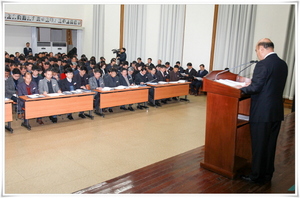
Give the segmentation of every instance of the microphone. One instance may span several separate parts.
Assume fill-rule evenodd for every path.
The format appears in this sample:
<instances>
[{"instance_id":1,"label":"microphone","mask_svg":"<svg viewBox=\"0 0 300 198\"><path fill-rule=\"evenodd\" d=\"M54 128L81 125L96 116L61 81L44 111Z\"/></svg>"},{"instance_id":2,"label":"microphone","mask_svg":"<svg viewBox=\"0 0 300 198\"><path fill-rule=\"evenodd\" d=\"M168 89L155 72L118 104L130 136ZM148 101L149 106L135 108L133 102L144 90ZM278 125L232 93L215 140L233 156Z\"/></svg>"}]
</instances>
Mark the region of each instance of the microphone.
<instances>
[{"instance_id":1,"label":"microphone","mask_svg":"<svg viewBox=\"0 0 300 198\"><path fill-rule=\"evenodd\" d=\"M237 81L239 78L240 73L249 67L253 65L253 64L259 62L257 61L253 61L252 64L250 60L250 64L244 68L239 72L237 76Z\"/></svg>"},{"instance_id":2,"label":"microphone","mask_svg":"<svg viewBox=\"0 0 300 198\"><path fill-rule=\"evenodd\" d=\"M246 65L250 63L256 63L259 61L255 60L251 60L251 61L241 64L237 66L232 67L232 68L227 69L225 70L229 70L241 67L242 66Z\"/></svg>"},{"instance_id":3,"label":"microphone","mask_svg":"<svg viewBox=\"0 0 300 198\"><path fill-rule=\"evenodd\" d=\"M218 75L226 72L229 72L229 69L227 70L228 69L224 70L216 74L215 79L216 81L218 76Z\"/></svg>"}]
</instances>

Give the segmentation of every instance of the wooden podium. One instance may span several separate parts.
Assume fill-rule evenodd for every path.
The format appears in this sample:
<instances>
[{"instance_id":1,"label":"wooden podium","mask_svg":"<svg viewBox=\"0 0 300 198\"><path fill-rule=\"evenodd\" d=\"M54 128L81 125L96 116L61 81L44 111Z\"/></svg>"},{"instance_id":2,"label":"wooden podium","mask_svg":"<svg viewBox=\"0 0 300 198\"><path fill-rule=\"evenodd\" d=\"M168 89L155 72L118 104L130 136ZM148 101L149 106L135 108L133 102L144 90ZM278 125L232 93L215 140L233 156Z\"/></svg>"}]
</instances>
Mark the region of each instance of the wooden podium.
<instances>
[{"instance_id":1,"label":"wooden podium","mask_svg":"<svg viewBox=\"0 0 300 198\"><path fill-rule=\"evenodd\" d=\"M215 79L226 79L235 81L244 82L247 78L239 76L230 72L221 70L217 70L209 73L203 79L203 90L207 92L206 130L205 145L205 152L204 161L200 163L201 167L232 179L236 176L238 170L250 163L251 157L251 142L249 121L239 120L238 118L238 114L249 116L250 110L250 96L242 94L242 92L238 89L215 81Z\"/></svg>"}]
</instances>

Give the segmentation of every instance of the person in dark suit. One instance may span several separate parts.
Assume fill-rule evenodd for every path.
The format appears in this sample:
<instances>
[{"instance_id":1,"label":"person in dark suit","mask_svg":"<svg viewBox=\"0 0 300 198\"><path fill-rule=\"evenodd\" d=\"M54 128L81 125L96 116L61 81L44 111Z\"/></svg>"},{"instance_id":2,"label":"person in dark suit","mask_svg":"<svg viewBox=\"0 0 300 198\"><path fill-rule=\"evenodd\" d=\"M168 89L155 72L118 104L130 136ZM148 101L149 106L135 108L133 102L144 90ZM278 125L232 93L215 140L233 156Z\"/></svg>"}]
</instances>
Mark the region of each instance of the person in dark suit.
<instances>
[{"instance_id":1,"label":"person in dark suit","mask_svg":"<svg viewBox=\"0 0 300 198\"><path fill-rule=\"evenodd\" d=\"M146 83L147 81L148 83L148 77L146 76L147 70L145 67L143 67L139 70L141 71L135 75L135 84L138 85L145 85ZM145 106L144 106L139 103L137 107L138 109L149 108Z\"/></svg>"},{"instance_id":2,"label":"person in dark suit","mask_svg":"<svg viewBox=\"0 0 300 198\"><path fill-rule=\"evenodd\" d=\"M141 58L139 56L137 59L137 64L141 65L143 67L146 65L143 63Z\"/></svg>"},{"instance_id":3,"label":"person in dark suit","mask_svg":"<svg viewBox=\"0 0 300 198\"><path fill-rule=\"evenodd\" d=\"M184 73L185 70L183 68L180 64L181 64L180 61L177 61L176 64L179 68L179 72L182 73Z\"/></svg>"},{"instance_id":4,"label":"person in dark suit","mask_svg":"<svg viewBox=\"0 0 300 198\"><path fill-rule=\"evenodd\" d=\"M150 73L149 71L146 75L148 79L148 82L154 82L152 83L158 82L158 80L156 74L156 69L154 65L153 66L149 66ZM154 89L152 86L149 90L148 100L148 104L151 106L161 106L161 105L158 100L154 100Z\"/></svg>"},{"instance_id":5,"label":"person in dark suit","mask_svg":"<svg viewBox=\"0 0 300 198\"><path fill-rule=\"evenodd\" d=\"M203 80L202 78L206 75L208 74L208 72L205 68L204 64L199 65L200 69L197 73L192 82L190 85L190 90L191 88L192 95L198 95L199 90L202 86L203 84ZM202 79L198 80L197 77ZM196 91L195 89L196 87Z\"/></svg>"},{"instance_id":6,"label":"person in dark suit","mask_svg":"<svg viewBox=\"0 0 300 198\"><path fill-rule=\"evenodd\" d=\"M38 87L34 80L33 82L31 73L27 72L26 72L24 77L24 81L18 84L17 88L18 92L18 96L30 95L34 94L38 94ZM18 109L21 110L22 114L25 112L23 110L24 106L24 102L23 100L19 98L18 101ZM40 125L44 124L42 120L42 118L37 118L36 122L40 124Z\"/></svg>"},{"instance_id":7,"label":"person in dark suit","mask_svg":"<svg viewBox=\"0 0 300 198\"><path fill-rule=\"evenodd\" d=\"M120 51L117 56L117 60L119 60L119 65L125 61L126 61L127 56L126 53L126 48L121 48Z\"/></svg>"},{"instance_id":8,"label":"person in dark suit","mask_svg":"<svg viewBox=\"0 0 300 198\"><path fill-rule=\"evenodd\" d=\"M167 77L166 70L166 66L164 65L159 66L160 70L159 71L158 70L156 74L158 82L159 81L166 81Z\"/></svg>"},{"instance_id":9,"label":"person in dark suit","mask_svg":"<svg viewBox=\"0 0 300 198\"><path fill-rule=\"evenodd\" d=\"M187 63L187 70L186 68L185 72L186 76L185 74L184 79L189 80L187 81L192 81L192 78L193 80L195 75L196 77L197 71L192 67L192 63L188 62L190 63Z\"/></svg>"},{"instance_id":10,"label":"person in dark suit","mask_svg":"<svg viewBox=\"0 0 300 198\"><path fill-rule=\"evenodd\" d=\"M39 73L40 70L41 72L41 68L39 66L35 65L32 67L32 79L37 85L37 86L39 85L39 81L43 79L43 78Z\"/></svg>"},{"instance_id":11,"label":"person in dark suit","mask_svg":"<svg viewBox=\"0 0 300 198\"><path fill-rule=\"evenodd\" d=\"M277 139L282 121L284 119L283 102L282 98L288 72L287 64L281 59L277 55L274 51L274 43L269 39L264 38L260 40L256 46L256 53L259 60L255 67L251 84L240 89L243 93L251 95L250 118L249 117L250 126L252 149L252 161L251 174L248 176L242 176L242 179L251 182L261 183L262 182L268 182L272 180L274 169L274 163Z\"/></svg>"},{"instance_id":12,"label":"person in dark suit","mask_svg":"<svg viewBox=\"0 0 300 198\"><path fill-rule=\"evenodd\" d=\"M166 69L166 73L169 74L171 70L172 72L173 68L174 67L171 67L169 62L167 62L165 63Z\"/></svg>"},{"instance_id":13,"label":"person in dark suit","mask_svg":"<svg viewBox=\"0 0 300 198\"><path fill-rule=\"evenodd\" d=\"M120 72L119 77L120 85L126 86L130 86L133 85L133 81L132 77L130 80L128 77L127 72L128 72L126 68L122 68ZM134 111L133 107L132 109L132 104L129 104L128 110L125 106L126 105L122 105L120 108L120 109Z\"/></svg>"},{"instance_id":14,"label":"person in dark suit","mask_svg":"<svg viewBox=\"0 0 300 198\"><path fill-rule=\"evenodd\" d=\"M28 41L26 44L26 47L24 47L23 52L26 58L29 54L30 54L34 53L32 52L32 48L30 48L30 44Z\"/></svg>"},{"instance_id":15,"label":"person in dark suit","mask_svg":"<svg viewBox=\"0 0 300 198\"><path fill-rule=\"evenodd\" d=\"M66 77L65 79L59 81L59 83L61 91L75 91L75 90L80 88L80 82L78 82L72 77L74 76L73 71L71 68L67 68L65 71ZM70 120L74 120L74 119L71 112L67 116L68 119ZM84 114L84 112L80 112L78 116L82 118L86 118Z\"/></svg>"},{"instance_id":16,"label":"person in dark suit","mask_svg":"<svg viewBox=\"0 0 300 198\"><path fill-rule=\"evenodd\" d=\"M117 69L113 68L108 71L109 74L105 76L104 75L103 81L104 79L104 85L107 87L116 87L120 85L119 77L117 75ZM110 108L112 107L108 108L109 112L113 112L112 108Z\"/></svg>"},{"instance_id":17,"label":"person in dark suit","mask_svg":"<svg viewBox=\"0 0 300 198\"><path fill-rule=\"evenodd\" d=\"M152 62L152 58L148 58L147 61L146 65L145 66L149 67L150 66L154 66L154 64Z\"/></svg>"},{"instance_id":18,"label":"person in dark suit","mask_svg":"<svg viewBox=\"0 0 300 198\"><path fill-rule=\"evenodd\" d=\"M89 85L89 77L87 73L87 68L86 66L82 66L78 69L79 73L74 75L74 79L76 83L77 82L78 83L80 88L83 89L87 89L86 86L88 83Z\"/></svg>"},{"instance_id":19,"label":"person in dark suit","mask_svg":"<svg viewBox=\"0 0 300 198\"><path fill-rule=\"evenodd\" d=\"M147 70L145 67L142 67L139 72L135 75L135 84L138 85L144 85L147 81L148 83L148 77L146 76Z\"/></svg>"}]
</instances>

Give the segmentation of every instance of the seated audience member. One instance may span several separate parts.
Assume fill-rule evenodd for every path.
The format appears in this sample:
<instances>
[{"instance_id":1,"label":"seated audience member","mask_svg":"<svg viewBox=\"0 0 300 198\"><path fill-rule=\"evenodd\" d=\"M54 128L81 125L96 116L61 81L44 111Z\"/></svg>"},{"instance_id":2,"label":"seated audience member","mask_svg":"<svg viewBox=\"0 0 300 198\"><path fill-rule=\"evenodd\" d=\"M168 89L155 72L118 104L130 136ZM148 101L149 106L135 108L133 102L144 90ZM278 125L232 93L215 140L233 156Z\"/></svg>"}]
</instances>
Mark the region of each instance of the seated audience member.
<instances>
[{"instance_id":1,"label":"seated audience member","mask_svg":"<svg viewBox=\"0 0 300 198\"><path fill-rule=\"evenodd\" d=\"M14 101L15 102L17 102L17 85L25 80L21 77L21 73L19 69L15 68L12 70L12 74L5 82L5 97Z\"/></svg>"},{"instance_id":2,"label":"seated audience member","mask_svg":"<svg viewBox=\"0 0 300 198\"><path fill-rule=\"evenodd\" d=\"M72 69L70 65L68 64L67 64L63 66L63 70L64 72L60 74L60 80L62 80L66 78L65 71L67 68L71 68Z\"/></svg>"},{"instance_id":3,"label":"seated audience member","mask_svg":"<svg viewBox=\"0 0 300 198\"><path fill-rule=\"evenodd\" d=\"M44 72L44 79L40 80L39 83L39 93L45 95L43 96L48 96L48 94L53 93L61 93L61 91L58 82L54 79L52 79L52 71L49 69ZM53 123L57 123L57 116L55 115L53 116L49 116L49 118Z\"/></svg>"},{"instance_id":4,"label":"seated audience member","mask_svg":"<svg viewBox=\"0 0 300 198\"><path fill-rule=\"evenodd\" d=\"M158 70L156 74L158 82L159 81L166 81L167 77L168 79L169 77L166 72L166 66L164 65L159 66L160 70L159 71ZM162 99L161 102L165 104L166 104L168 99Z\"/></svg>"},{"instance_id":5,"label":"seated audience member","mask_svg":"<svg viewBox=\"0 0 300 198\"><path fill-rule=\"evenodd\" d=\"M94 89L101 90L104 86L104 82L102 76L101 78L102 72L103 71L95 67L94 72L94 77L93 75L90 79L89 77L89 83L91 90L96 90ZM94 101L95 113L101 113L99 112L100 98L100 94L99 92L95 92Z\"/></svg>"},{"instance_id":6,"label":"seated audience member","mask_svg":"<svg viewBox=\"0 0 300 198\"><path fill-rule=\"evenodd\" d=\"M79 73L78 69L78 65L76 62L76 64L72 62L72 64L70 64L70 65L72 69L74 74L75 74Z\"/></svg>"},{"instance_id":7,"label":"seated audience member","mask_svg":"<svg viewBox=\"0 0 300 198\"><path fill-rule=\"evenodd\" d=\"M146 75L147 71L145 67L142 67L140 71L135 76L135 84L138 85L144 85L147 81L148 83L148 79Z\"/></svg>"},{"instance_id":8,"label":"seated audience member","mask_svg":"<svg viewBox=\"0 0 300 198\"><path fill-rule=\"evenodd\" d=\"M148 77L146 76L147 70L145 67L142 67L140 71L140 72L135 75L135 84L138 85L146 85L146 82L148 82ZM138 109L149 108L145 106L144 106L139 103L137 107Z\"/></svg>"},{"instance_id":9,"label":"seated audience member","mask_svg":"<svg viewBox=\"0 0 300 198\"><path fill-rule=\"evenodd\" d=\"M165 65L161 65L160 67L160 71L157 71L156 76L157 76L157 80L160 81L166 81L167 77L166 70L166 66Z\"/></svg>"},{"instance_id":10,"label":"seated audience member","mask_svg":"<svg viewBox=\"0 0 300 198\"><path fill-rule=\"evenodd\" d=\"M126 86L130 86L133 85L133 80L131 79L130 81L127 74L127 70L126 68L122 68L119 76L120 85ZM122 105L120 108L120 109L134 111L133 107L132 109L132 104L129 104L128 110L125 106L126 105Z\"/></svg>"},{"instance_id":11,"label":"seated audience member","mask_svg":"<svg viewBox=\"0 0 300 198\"><path fill-rule=\"evenodd\" d=\"M178 65L175 65L172 71L171 70L169 74L170 80L171 81L176 81L180 80L180 76L179 67ZM174 100L178 100L177 97L173 97L172 99Z\"/></svg>"},{"instance_id":12,"label":"seated audience member","mask_svg":"<svg viewBox=\"0 0 300 198\"><path fill-rule=\"evenodd\" d=\"M60 88L62 92L65 91L75 91L75 90L80 88L80 83L77 83L75 79L73 77L73 70L70 68L69 68L65 70L66 78L60 81L59 82ZM67 117L69 120L73 120L72 113L69 113L67 116ZM82 118L86 118L84 114L84 112L80 112L78 116Z\"/></svg>"},{"instance_id":13,"label":"seated audience member","mask_svg":"<svg viewBox=\"0 0 300 198\"><path fill-rule=\"evenodd\" d=\"M116 87L120 85L119 78L117 75L117 69L113 68L112 69L108 71L109 75L103 77L104 83L105 86L108 87ZM112 108L110 106L109 111L109 112L113 112Z\"/></svg>"},{"instance_id":14,"label":"seated audience member","mask_svg":"<svg viewBox=\"0 0 300 198\"><path fill-rule=\"evenodd\" d=\"M152 62L152 58L148 58L147 60L147 64L145 66L149 67L150 66L154 66L154 64Z\"/></svg>"},{"instance_id":15,"label":"seated audience member","mask_svg":"<svg viewBox=\"0 0 300 198\"><path fill-rule=\"evenodd\" d=\"M34 94L38 94L38 87L36 83L32 80L32 74L31 74L28 72L27 71L24 77L24 81L18 84L17 88L18 92L18 96L30 95ZM24 105L24 101L21 99L19 99L18 102L18 108L21 112L22 114L25 112L23 111ZM40 125L44 124L42 120L42 118L37 118L37 123L42 124ZM19 116L18 116L20 119L23 118L23 115L21 117L19 113Z\"/></svg>"},{"instance_id":16,"label":"seated audience member","mask_svg":"<svg viewBox=\"0 0 300 198\"><path fill-rule=\"evenodd\" d=\"M108 73L110 69L111 70L114 66L115 64L116 66L116 58L112 58L110 62L110 64L107 64L105 69L105 73Z\"/></svg>"},{"instance_id":17,"label":"seated audience member","mask_svg":"<svg viewBox=\"0 0 300 198\"><path fill-rule=\"evenodd\" d=\"M150 71L150 72L146 74L148 79L148 82L154 82L152 83L158 82L158 80L156 76L156 70L154 64L153 66L149 66L148 68ZM154 105L160 106L161 106L161 105L158 100L154 100L154 89L152 86L149 90L148 101L150 106L156 106Z\"/></svg>"},{"instance_id":18,"label":"seated audience member","mask_svg":"<svg viewBox=\"0 0 300 198\"><path fill-rule=\"evenodd\" d=\"M190 85L191 90L192 94L197 95L198 95L199 89L202 87L203 83L203 79L198 80L196 77L198 77L203 78L206 74L207 76L208 72L205 68L204 64L199 65L200 69L197 73L195 78L194 76L194 79ZM196 91L195 89L196 87Z\"/></svg>"},{"instance_id":19,"label":"seated audience member","mask_svg":"<svg viewBox=\"0 0 300 198\"><path fill-rule=\"evenodd\" d=\"M170 78L170 81L176 81L180 80L180 76L179 67L178 65L175 65L173 70L169 72L171 73L169 74Z\"/></svg>"},{"instance_id":20,"label":"seated audience member","mask_svg":"<svg viewBox=\"0 0 300 198\"><path fill-rule=\"evenodd\" d=\"M174 67L171 67L169 62L167 62L165 63L166 69L166 73L169 74L171 70L172 72L173 68Z\"/></svg>"},{"instance_id":21,"label":"seated audience member","mask_svg":"<svg viewBox=\"0 0 300 198\"><path fill-rule=\"evenodd\" d=\"M10 71L9 67L5 67L5 80L7 80L8 79L10 75Z\"/></svg>"},{"instance_id":22,"label":"seated audience member","mask_svg":"<svg viewBox=\"0 0 300 198\"><path fill-rule=\"evenodd\" d=\"M186 72L185 71L181 65L179 60L178 62L177 60L176 64L179 68L179 72L182 73Z\"/></svg>"},{"instance_id":23,"label":"seated audience member","mask_svg":"<svg viewBox=\"0 0 300 198\"><path fill-rule=\"evenodd\" d=\"M102 71L103 72L103 76L107 73L106 70L106 65L105 61L101 61L100 64L100 68Z\"/></svg>"},{"instance_id":24,"label":"seated audience member","mask_svg":"<svg viewBox=\"0 0 300 198\"><path fill-rule=\"evenodd\" d=\"M86 86L88 83L89 85L89 77L87 73L87 69L86 66L81 66L79 69L79 73L75 75L74 76L74 80L78 83L80 88L83 89L87 89Z\"/></svg>"},{"instance_id":25,"label":"seated audience member","mask_svg":"<svg viewBox=\"0 0 300 198\"><path fill-rule=\"evenodd\" d=\"M134 78L133 74L134 72L134 68L133 67L129 67L128 70L128 74L127 72L128 78L129 80L133 82L134 85Z\"/></svg>"},{"instance_id":26,"label":"seated audience member","mask_svg":"<svg viewBox=\"0 0 300 198\"><path fill-rule=\"evenodd\" d=\"M163 60L159 59L158 58L156 67L158 67L162 65L162 61Z\"/></svg>"},{"instance_id":27,"label":"seated audience member","mask_svg":"<svg viewBox=\"0 0 300 198\"><path fill-rule=\"evenodd\" d=\"M141 58L139 56L137 59L137 64L141 65L143 67L146 65L143 63Z\"/></svg>"},{"instance_id":28,"label":"seated audience member","mask_svg":"<svg viewBox=\"0 0 300 198\"><path fill-rule=\"evenodd\" d=\"M184 79L189 80L187 81L192 81L192 78L193 80L195 75L196 77L197 71L192 67L192 63L187 63L187 70L186 68L185 72L186 76L185 74Z\"/></svg>"},{"instance_id":29,"label":"seated audience member","mask_svg":"<svg viewBox=\"0 0 300 198\"><path fill-rule=\"evenodd\" d=\"M39 81L44 78L39 73L39 72L41 69L39 66L35 65L32 67L32 79L37 85L37 86L39 85Z\"/></svg>"},{"instance_id":30,"label":"seated audience member","mask_svg":"<svg viewBox=\"0 0 300 198\"><path fill-rule=\"evenodd\" d=\"M27 72L32 73L32 71L33 63L28 63L28 65L26 67Z\"/></svg>"},{"instance_id":31,"label":"seated audience member","mask_svg":"<svg viewBox=\"0 0 300 198\"><path fill-rule=\"evenodd\" d=\"M59 82L60 78L59 68L57 67L53 67L51 68L52 74L52 78L58 81L56 82Z\"/></svg>"}]
</instances>

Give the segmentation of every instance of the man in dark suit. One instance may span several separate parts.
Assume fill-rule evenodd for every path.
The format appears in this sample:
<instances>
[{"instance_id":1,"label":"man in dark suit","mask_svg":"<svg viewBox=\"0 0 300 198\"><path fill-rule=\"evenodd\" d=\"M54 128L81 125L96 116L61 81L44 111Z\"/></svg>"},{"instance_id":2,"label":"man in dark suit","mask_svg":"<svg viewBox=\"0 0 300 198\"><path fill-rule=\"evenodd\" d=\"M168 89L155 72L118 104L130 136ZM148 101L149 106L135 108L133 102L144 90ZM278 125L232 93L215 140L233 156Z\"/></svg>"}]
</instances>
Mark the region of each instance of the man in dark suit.
<instances>
[{"instance_id":1,"label":"man in dark suit","mask_svg":"<svg viewBox=\"0 0 300 198\"><path fill-rule=\"evenodd\" d=\"M200 69L197 73L195 78L194 76L194 79L190 85L191 90L192 94L197 95L198 95L199 90L202 86L203 84L203 80L202 78L206 75L208 74L208 72L205 68L204 64L199 65ZM201 79L199 79L200 77ZM195 89L196 87L196 91Z\"/></svg>"},{"instance_id":2,"label":"man in dark suit","mask_svg":"<svg viewBox=\"0 0 300 198\"><path fill-rule=\"evenodd\" d=\"M127 74L127 70L126 68L122 68L119 74L119 77L120 85L126 86L130 86L133 85L133 81L132 77L131 79L129 79ZM127 105L129 106L128 109L124 106L126 105L122 105L120 108L120 109L134 111L133 107L132 109L132 104Z\"/></svg>"},{"instance_id":3,"label":"man in dark suit","mask_svg":"<svg viewBox=\"0 0 300 198\"><path fill-rule=\"evenodd\" d=\"M73 70L71 68L67 68L65 71L66 78L62 80L59 81L59 86L60 84L61 91L75 91L75 90L80 88L81 84L72 77L74 77ZM72 113L69 113L67 116L68 119L70 120L74 120L73 116L72 118ZM80 112L78 116L82 118L86 118L84 114L84 112Z\"/></svg>"},{"instance_id":4,"label":"man in dark suit","mask_svg":"<svg viewBox=\"0 0 300 198\"><path fill-rule=\"evenodd\" d=\"M150 66L147 68L151 71L146 74L146 75L148 79L148 82L158 82L158 79L157 79L155 66L153 65L154 66ZM148 101L150 106L161 106L161 105L158 100L154 100L154 89L152 86L149 90Z\"/></svg>"},{"instance_id":5,"label":"man in dark suit","mask_svg":"<svg viewBox=\"0 0 300 198\"><path fill-rule=\"evenodd\" d=\"M30 48L30 43L28 42L27 41L26 46L23 50L23 52L26 58L29 54L32 54L32 48Z\"/></svg>"},{"instance_id":6,"label":"man in dark suit","mask_svg":"<svg viewBox=\"0 0 300 198\"><path fill-rule=\"evenodd\" d=\"M103 77L104 83L105 86L108 87L116 87L120 85L119 78L117 75L118 70L114 68L113 68L108 71L109 74ZM112 108L110 108L112 107L108 108L109 112L113 112Z\"/></svg>"},{"instance_id":7,"label":"man in dark suit","mask_svg":"<svg viewBox=\"0 0 300 198\"><path fill-rule=\"evenodd\" d=\"M274 51L274 45L271 40L266 38L260 40L256 46L256 51L258 59L260 60L255 67L251 84L240 89L243 93L251 95L250 121L250 125L252 149L252 168L250 176L242 176L242 179L246 180L246 181L258 183L271 181L274 170L274 163L277 139L282 121L284 119L283 102L282 96L287 76L287 65L284 61L280 59Z\"/></svg>"},{"instance_id":8,"label":"man in dark suit","mask_svg":"<svg viewBox=\"0 0 300 198\"><path fill-rule=\"evenodd\" d=\"M161 65L160 68L160 69L161 70L157 71L156 76L158 81L166 81L167 77L166 70L166 66L165 65Z\"/></svg>"},{"instance_id":9,"label":"man in dark suit","mask_svg":"<svg viewBox=\"0 0 300 198\"><path fill-rule=\"evenodd\" d=\"M140 72L135 75L135 84L138 85L145 85L146 83L147 81L148 83L148 78L146 74L147 73L147 69L144 67L142 67L140 71ZM141 105L139 102L137 108L139 109L148 108L147 106Z\"/></svg>"},{"instance_id":10,"label":"man in dark suit","mask_svg":"<svg viewBox=\"0 0 300 198\"><path fill-rule=\"evenodd\" d=\"M186 68L185 72L186 76L185 74L184 79L189 80L187 81L192 81L192 80L197 73L197 71L192 67L192 63L187 63L187 70Z\"/></svg>"}]
</instances>

